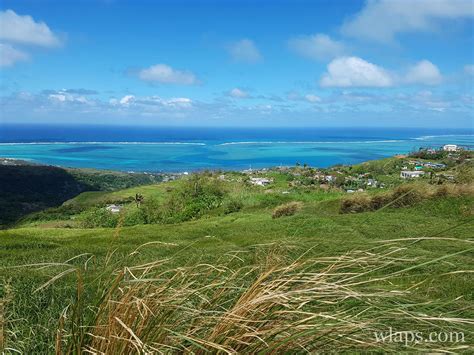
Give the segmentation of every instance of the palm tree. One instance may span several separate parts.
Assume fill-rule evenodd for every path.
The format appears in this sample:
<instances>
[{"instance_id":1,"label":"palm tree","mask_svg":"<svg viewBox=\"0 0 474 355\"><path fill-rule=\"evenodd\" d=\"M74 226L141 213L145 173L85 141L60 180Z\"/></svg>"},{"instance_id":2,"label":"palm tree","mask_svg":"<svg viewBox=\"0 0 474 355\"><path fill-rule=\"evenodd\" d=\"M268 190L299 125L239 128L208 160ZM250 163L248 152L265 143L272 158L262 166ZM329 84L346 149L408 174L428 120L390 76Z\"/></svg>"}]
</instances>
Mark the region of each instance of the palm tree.
<instances>
[{"instance_id":1,"label":"palm tree","mask_svg":"<svg viewBox=\"0 0 474 355\"><path fill-rule=\"evenodd\" d=\"M137 207L141 207L140 206L144 199L143 195L142 195L138 193L136 193L135 198L136 199L134 199L137 206Z\"/></svg>"}]
</instances>

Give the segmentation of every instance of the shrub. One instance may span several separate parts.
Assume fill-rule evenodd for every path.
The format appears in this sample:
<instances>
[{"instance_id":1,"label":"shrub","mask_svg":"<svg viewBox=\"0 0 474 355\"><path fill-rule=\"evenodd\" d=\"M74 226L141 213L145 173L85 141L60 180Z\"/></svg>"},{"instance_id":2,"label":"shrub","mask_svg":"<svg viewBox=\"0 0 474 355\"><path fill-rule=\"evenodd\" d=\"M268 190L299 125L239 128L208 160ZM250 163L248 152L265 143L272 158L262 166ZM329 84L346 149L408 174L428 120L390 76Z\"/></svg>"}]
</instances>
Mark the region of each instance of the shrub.
<instances>
[{"instance_id":1,"label":"shrub","mask_svg":"<svg viewBox=\"0 0 474 355\"><path fill-rule=\"evenodd\" d=\"M460 183L468 184L474 182L474 170L472 167L466 166L462 166L457 169L456 180Z\"/></svg>"},{"instance_id":2,"label":"shrub","mask_svg":"<svg viewBox=\"0 0 474 355\"><path fill-rule=\"evenodd\" d=\"M285 204L278 206L274 209L272 214L272 218L279 218L285 216L289 216L294 215L297 211L301 209L303 203L299 202L290 202Z\"/></svg>"},{"instance_id":3,"label":"shrub","mask_svg":"<svg viewBox=\"0 0 474 355\"><path fill-rule=\"evenodd\" d=\"M470 196L474 195L474 184L448 184L437 186L422 184L406 184L397 187L390 193L379 194L372 196L365 194L355 194L350 197L342 199L340 209L340 213L356 213L368 211L375 211L387 206L398 208L411 206L428 199L435 197L449 197Z\"/></svg>"},{"instance_id":4,"label":"shrub","mask_svg":"<svg viewBox=\"0 0 474 355\"><path fill-rule=\"evenodd\" d=\"M240 211L243 207L243 203L239 200L235 199L232 199L228 201L224 207L224 214L228 214L233 213Z\"/></svg>"},{"instance_id":5,"label":"shrub","mask_svg":"<svg viewBox=\"0 0 474 355\"><path fill-rule=\"evenodd\" d=\"M148 224L159 223L162 219L162 213L163 209L159 201L156 198L151 197L144 199L144 200L139 208L142 220L143 218L144 223Z\"/></svg>"},{"instance_id":6,"label":"shrub","mask_svg":"<svg viewBox=\"0 0 474 355\"><path fill-rule=\"evenodd\" d=\"M130 226L140 224L144 224L146 223L145 216L142 209L140 208L131 208L126 211L126 212L123 224L125 226Z\"/></svg>"},{"instance_id":7,"label":"shrub","mask_svg":"<svg viewBox=\"0 0 474 355\"><path fill-rule=\"evenodd\" d=\"M221 205L226 193L221 182L211 178L203 174L193 174L188 180L184 181L182 185L170 191L168 198L161 202L152 198L145 199L141 207L141 216L136 219L142 218L144 222L148 224L163 223L177 223L201 217L207 211L218 207Z\"/></svg>"},{"instance_id":8,"label":"shrub","mask_svg":"<svg viewBox=\"0 0 474 355\"><path fill-rule=\"evenodd\" d=\"M377 210L385 206L391 201L391 197L390 194L389 194L383 193L385 194L380 194L372 196L370 200L370 209L373 210Z\"/></svg>"},{"instance_id":9,"label":"shrub","mask_svg":"<svg viewBox=\"0 0 474 355\"><path fill-rule=\"evenodd\" d=\"M106 210L105 208L96 207L85 211L78 216L78 220L80 221L82 227L86 228L107 227L116 227L119 218L118 214L114 214Z\"/></svg>"},{"instance_id":10,"label":"shrub","mask_svg":"<svg viewBox=\"0 0 474 355\"><path fill-rule=\"evenodd\" d=\"M342 200L340 209L342 213L357 213L369 210L371 209L371 202L369 197L365 194L355 194L350 198L346 198Z\"/></svg>"},{"instance_id":11,"label":"shrub","mask_svg":"<svg viewBox=\"0 0 474 355\"><path fill-rule=\"evenodd\" d=\"M408 184L399 186L394 190L390 199L392 203L393 207L401 207L410 206L415 204L425 199L430 197L431 191L428 190L425 185L416 185Z\"/></svg>"}]
</instances>

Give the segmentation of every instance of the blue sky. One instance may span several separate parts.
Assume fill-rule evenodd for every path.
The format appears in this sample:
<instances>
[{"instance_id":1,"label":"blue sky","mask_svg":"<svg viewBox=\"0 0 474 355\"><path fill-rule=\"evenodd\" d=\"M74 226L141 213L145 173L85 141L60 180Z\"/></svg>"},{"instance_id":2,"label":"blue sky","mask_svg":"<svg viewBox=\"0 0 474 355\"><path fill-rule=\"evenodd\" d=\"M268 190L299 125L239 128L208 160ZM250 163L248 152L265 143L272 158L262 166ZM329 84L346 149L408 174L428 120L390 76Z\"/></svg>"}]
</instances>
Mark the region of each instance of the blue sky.
<instances>
[{"instance_id":1,"label":"blue sky","mask_svg":"<svg viewBox=\"0 0 474 355\"><path fill-rule=\"evenodd\" d=\"M474 81L474 4L473 0L294 1L150 1L84 1L3 1L0 6L0 122L23 123L93 123L127 125L212 126L342 126L473 127Z\"/></svg>"}]
</instances>

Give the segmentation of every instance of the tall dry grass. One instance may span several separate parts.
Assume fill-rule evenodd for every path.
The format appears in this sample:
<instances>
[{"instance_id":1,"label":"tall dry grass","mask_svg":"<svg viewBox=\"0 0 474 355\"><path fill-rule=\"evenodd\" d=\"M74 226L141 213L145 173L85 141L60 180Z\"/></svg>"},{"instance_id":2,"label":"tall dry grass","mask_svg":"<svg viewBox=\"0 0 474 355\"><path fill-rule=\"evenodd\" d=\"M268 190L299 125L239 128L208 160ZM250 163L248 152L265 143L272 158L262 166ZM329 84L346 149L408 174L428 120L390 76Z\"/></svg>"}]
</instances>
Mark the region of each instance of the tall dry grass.
<instances>
[{"instance_id":1,"label":"tall dry grass","mask_svg":"<svg viewBox=\"0 0 474 355\"><path fill-rule=\"evenodd\" d=\"M370 195L366 193L357 193L341 200L340 209L341 213L356 213L368 211L374 211L390 207L398 208L411 206L428 199L439 197L449 197L474 196L474 184L455 184L431 185L420 183L410 183L401 185L389 192L374 195Z\"/></svg>"},{"instance_id":2,"label":"tall dry grass","mask_svg":"<svg viewBox=\"0 0 474 355\"><path fill-rule=\"evenodd\" d=\"M474 325L473 320L450 316L437 309L430 315L430 302L417 303L409 297L414 286L397 286L397 281L405 273L440 260L419 260L403 258L404 249L391 243L366 251L357 251L335 257L308 258L306 254L295 260L288 259L278 252L267 252L255 266L246 266L237 254L226 256L233 261L219 263L215 265L201 264L189 267L168 268L164 260L145 264L117 269L101 294L96 304L85 304L82 297L83 287L81 279L78 283L77 301L64 311L59 322L56 344L56 354L86 353L97 354L211 353L273 353L367 351L388 351L396 349L401 344L377 343L373 333L401 323L405 329L429 330L444 329L464 329L466 324ZM435 346L439 348L440 344L421 344L416 347L416 351Z\"/></svg>"}]
</instances>

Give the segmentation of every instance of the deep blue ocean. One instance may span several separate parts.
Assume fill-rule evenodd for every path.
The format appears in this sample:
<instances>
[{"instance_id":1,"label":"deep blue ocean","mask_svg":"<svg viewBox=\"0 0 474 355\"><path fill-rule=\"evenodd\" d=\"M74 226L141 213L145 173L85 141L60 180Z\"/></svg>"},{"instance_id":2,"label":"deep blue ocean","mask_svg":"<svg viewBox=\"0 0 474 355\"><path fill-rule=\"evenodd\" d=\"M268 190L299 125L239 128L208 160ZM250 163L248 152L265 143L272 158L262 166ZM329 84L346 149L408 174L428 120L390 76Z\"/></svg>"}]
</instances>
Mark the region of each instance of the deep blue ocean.
<instances>
[{"instance_id":1,"label":"deep blue ocean","mask_svg":"<svg viewBox=\"0 0 474 355\"><path fill-rule=\"evenodd\" d=\"M437 147L451 143L474 149L474 129L376 128L209 128L131 127L32 125L16 125L0 124L0 157L23 159L35 162L68 167L83 167L124 171L175 172L214 169L236 170L284 165L293 165L297 162L322 167L338 164L351 164L410 152L421 147Z\"/></svg>"}]
</instances>

